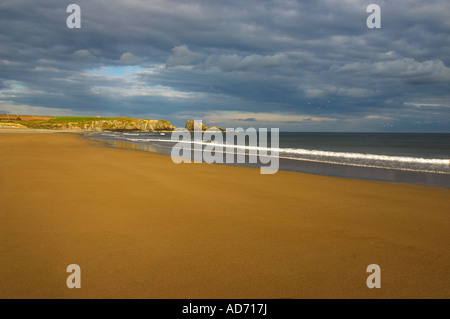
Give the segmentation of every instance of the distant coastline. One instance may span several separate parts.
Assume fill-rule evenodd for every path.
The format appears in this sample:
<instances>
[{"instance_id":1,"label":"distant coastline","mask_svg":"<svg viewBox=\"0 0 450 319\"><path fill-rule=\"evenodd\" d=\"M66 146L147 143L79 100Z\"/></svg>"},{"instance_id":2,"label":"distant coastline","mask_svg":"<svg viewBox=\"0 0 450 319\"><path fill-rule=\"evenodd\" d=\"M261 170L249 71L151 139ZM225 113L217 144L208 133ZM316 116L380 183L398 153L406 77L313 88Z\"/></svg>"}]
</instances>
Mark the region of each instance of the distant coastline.
<instances>
[{"instance_id":1,"label":"distant coastline","mask_svg":"<svg viewBox=\"0 0 450 319\"><path fill-rule=\"evenodd\" d=\"M281 132L279 154L280 162L280 169L321 175L418 184L445 187L449 187L448 177L450 173L448 144L449 134L429 133L319 133ZM41 132L46 133L66 132L83 134L90 138L105 141L114 146L144 150L169 155L174 144L169 133L176 129L168 120L140 119L125 117L63 117L20 115L0 115L0 128L2 132ZM187 120L185 127L189 132L194 132L194 121ZM201 130L215 130L227 133L223 129L216 127L209 127L202 124ZM208 144L209 140L203 140L202 147ZM243 163L244 166L253 166L249 163Z\"/></svg>"},{"instance_id":2,"label":"distant coastline","mask_svg":"<svg viewBox=\"0 0 450 319\"><path fill-rule=\"evenodd\" d=\"M171 132L177 128L166 120L146 119L142 119L127 117L103 117L99 116L93 117L53 116L19 115L5 114L0 114L0 128L37 129L89 132L102 132L106 131L115 132ZM185 128L193 133L194 130L194 120L186 120ZM201 130L204 131L208 129L214 131L226 131L223 129L215 126L209 127L202 124Z\"/></svg>"},{"instance_id":3,"label":"distant coastline","mask_svg":"<svg viewBox=\"0 0 450 319\"><path fill-rule=\"evenodd\" d=\"M144 119L139 119L127 117L68 117L66 116L62 117L23 115L18 115L0 114L0 127L13 128L45 129L50 130L76 131L85 132L101 132L105 131L128 132L172 132L176 127L166 120Z\"/></svg>"}]
</instances>

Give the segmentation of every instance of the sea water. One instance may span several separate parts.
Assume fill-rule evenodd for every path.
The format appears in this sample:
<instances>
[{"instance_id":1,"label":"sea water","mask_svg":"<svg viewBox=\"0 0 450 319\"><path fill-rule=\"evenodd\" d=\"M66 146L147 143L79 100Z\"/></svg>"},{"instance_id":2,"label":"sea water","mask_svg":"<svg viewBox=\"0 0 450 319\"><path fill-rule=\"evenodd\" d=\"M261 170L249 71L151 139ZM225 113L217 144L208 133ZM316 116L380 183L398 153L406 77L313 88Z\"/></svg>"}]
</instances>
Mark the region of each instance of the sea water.
<instances>
[{"instance_id":1,"label":"sea water","mask_svg":"<svg viewBox=\"0 0 450 319\"><path fill-rule=\"evenodd\" d=\"M280 170L286 170L323 175L364 179L412 183L450 187L450 134L446 133L320 133L280 132L279 143ZM89 137L109 142L112 146L132 148L170 155L170 151L177 141L171 140L171 133L143 133L101 132ZM237 152L247 151L244 146L237 148ZM211 141L201 141L206 146ZM254 166L254 164L238 164L241 165ZM269 137L268 146L271 142Z\"/></svg>"}]
</instances>

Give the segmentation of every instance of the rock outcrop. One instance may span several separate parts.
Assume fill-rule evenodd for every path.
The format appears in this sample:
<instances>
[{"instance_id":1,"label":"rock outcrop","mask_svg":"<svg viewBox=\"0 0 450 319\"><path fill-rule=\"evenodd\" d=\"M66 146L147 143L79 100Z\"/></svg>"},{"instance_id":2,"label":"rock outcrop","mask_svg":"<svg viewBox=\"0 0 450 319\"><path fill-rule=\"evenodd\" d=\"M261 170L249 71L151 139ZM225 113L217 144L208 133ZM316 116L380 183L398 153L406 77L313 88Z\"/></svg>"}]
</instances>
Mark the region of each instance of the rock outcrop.
<instances>
[{"instance_id":1,"label":"rock outcrop","mask_svg":"<svg viewBox=\"0 0 450 319\"><path fill-rule=\"evenodd\" d=\"M186 123L185 128L191 132L193 132L195 129L195 124L194 120L188 120ZM206 127L202 122L202 126L201 130L204 131L209 127Z\"/></svg>"},{"instance_id":2,"label":"rock outcrop","mask_svg":"<svg viewBox=\"0 0 450 319\"><path fill-rule=\"evenodd\" d=\"M194 120L188 120L186 123L185 128L191 132L195 131L194 130ZM221 131L225 131L221 128L217 127L213 126L214 127L209 127L205 126L202 122L202 126L201 130L204 131L208 130Z\"/></svg>"}]
</instances>

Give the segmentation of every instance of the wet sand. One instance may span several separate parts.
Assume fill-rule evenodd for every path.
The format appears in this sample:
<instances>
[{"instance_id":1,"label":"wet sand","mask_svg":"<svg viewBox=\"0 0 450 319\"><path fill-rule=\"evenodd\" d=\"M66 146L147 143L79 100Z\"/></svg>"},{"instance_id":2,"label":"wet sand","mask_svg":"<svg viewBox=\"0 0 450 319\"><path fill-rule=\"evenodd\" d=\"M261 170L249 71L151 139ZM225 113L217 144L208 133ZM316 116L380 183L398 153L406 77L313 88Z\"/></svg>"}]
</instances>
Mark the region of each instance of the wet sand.
<instances>
[{"instance_id":1,"label":"wet sand","mask_svg":"<svg viewBox=\"0 0 450 319\"><path fill-rule=\"evenodd\" d=\"M169 156L107 147L103 143L85 139L75 134L14 133L4 129L0 136L0 298L450 298L450 188L445 188L339 178L280 171L274 175L261 175L257 168L201 164L174 164ZM69 289L66 285L68 264L78 264L81 268L81 289ZM366 285L368 264L378 264L381 268L381 289L369 289Z\"/></svg>"}]
</instances>

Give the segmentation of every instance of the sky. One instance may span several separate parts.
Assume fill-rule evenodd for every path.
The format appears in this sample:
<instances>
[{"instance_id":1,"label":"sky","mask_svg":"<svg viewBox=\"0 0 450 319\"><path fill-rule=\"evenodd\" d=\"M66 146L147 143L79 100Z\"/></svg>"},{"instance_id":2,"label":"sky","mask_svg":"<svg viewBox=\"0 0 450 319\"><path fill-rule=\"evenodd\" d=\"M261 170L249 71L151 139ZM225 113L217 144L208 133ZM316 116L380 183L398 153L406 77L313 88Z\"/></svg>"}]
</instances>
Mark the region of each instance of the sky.
<instances>
[{"instance_id":1,"label":"sky","mask_svg":"<svg viewBox=\"0 0 450 319\"><path fill-rule=\"evenodd\" d=\"M403 0L399 1L365 0L320 0L314 1L266 0L130 0L126 1L112 0L0 0L0 113L44 115L103 116L127 116L140 118L169 120L173 125L182 127L188 119L198 119L208 126L278 128L282 131L362 132L450 132L450 0ZM381 7L381 28L368 29L366 21L370 14L365 10L373 2ZM70 14L65 11L71 3L79 5L81 12L81 28L68 28L66 22Z\"/></svg>"}]
</instances>

